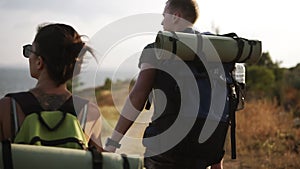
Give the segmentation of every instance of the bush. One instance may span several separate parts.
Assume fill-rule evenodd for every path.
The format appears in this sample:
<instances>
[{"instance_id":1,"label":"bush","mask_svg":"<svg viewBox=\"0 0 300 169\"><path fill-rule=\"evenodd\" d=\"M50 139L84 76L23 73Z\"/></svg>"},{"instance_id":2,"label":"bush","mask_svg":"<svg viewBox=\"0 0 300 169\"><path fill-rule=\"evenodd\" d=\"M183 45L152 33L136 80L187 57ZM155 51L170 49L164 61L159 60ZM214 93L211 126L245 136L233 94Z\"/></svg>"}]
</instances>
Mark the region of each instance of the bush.
<instances>
[{"instance_id":1,"label":"bush","mask_svg":"<svg viewBox=\"0 0 300 169\"><path fill-rule=\"evenodd\" d=\"M255 66L249 66L247 69L246 81L247 87L247 93L251 93L250 95L254 97L256 96L258 97L262 97L266 95L268 96L272 96L272 91L274 90L275 82L275 76L272 70L269 69L265 67L262 67L254 65Z\"/></svg>"}]
</instances>

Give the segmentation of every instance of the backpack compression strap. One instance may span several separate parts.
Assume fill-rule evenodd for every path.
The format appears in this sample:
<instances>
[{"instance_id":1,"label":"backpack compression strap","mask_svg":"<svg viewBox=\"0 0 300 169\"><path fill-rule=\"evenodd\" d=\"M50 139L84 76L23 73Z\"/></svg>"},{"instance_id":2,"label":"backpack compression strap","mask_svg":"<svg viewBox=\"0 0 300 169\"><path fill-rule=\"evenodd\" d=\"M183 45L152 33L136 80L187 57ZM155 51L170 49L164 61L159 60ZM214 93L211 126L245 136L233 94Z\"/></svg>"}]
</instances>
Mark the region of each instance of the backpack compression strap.
<instances>
[{"instance_id":1,"label":"backpack compression strap","mask_svg":"<svg viewBox=\"0 0 300 169\"><path fill-rule=\"evenodd\" d=\"M218 36L223 36L233 38L235 40L236 40L238 46L238 50L237 54L235 58L232 62L233 63L239 62L238 61L241 57L242 56L245 44L244 43L243 38L238 37L235 33L227 33L229 34L220 35ZM251 56L252 50L251 48L251 51L249 55L245 60L246 60Z\"/></svg>"},{"instance_id":2,"label":"backpack compression strap","mask_svg":"<svg viewBox=\"0 0 300 169\"><path fill-rule=\"evenodd\" d=\"M11 144L9 140L6 140L2 141L2 149L3 165L4 169L13 169L12 157L11 148Z\"/></svg>"},{"instance_id":3,"label":"backpack compression strap","mask_svg":"<svg viewBox=\"0 0 300 169\"><path fill-rule=\"evenodd\" d=\"M92 147L90 147L89 150L90 151L92 155L93 169L102 169L103 157L101 153L96 150L96 148Z\"/></svg>"},{"instance_id":4,"label":"backpack compression strap","mask_svg":"<svg viewBox=\"0 0 300 169\"><path fill-rule=\"evenodd\" d=\"M234 63L238 63L236 62L242 63L246 62L251 56L253 52L253 48L257 43L257 41L245 39L245 38L238 37L237 34L233 33L229 33L228 34L220 35L217 36L221 36L229 37L234 38L232 39L236 40L238 47L238 52L236 58L231 62ZM250 50L247 57L244 60L240 61L239 61L243 53L244 48L246 41L249 44L250 48Z\"/></svg>"},{"instance_id":5,"label":"backpack compression strap","mask_svg":"<svg viewBox=\"0 0 300 169\"><path fill-rule=\"evenodd\" d=\"M92 155L93 169L101 169L103 168L102 163L103 165L103 157L100 151L99 153L95 147L90 147L89 150L90 151ZM121 154L121 156L123 160L123 169L130 169L130 165L127 157L125 154Z\"/></svg>"},{"instance_id":6,"label":"backpack compression strap","mask_svg":"<svg viewBox=\"0 0 300 169\"><path fill-rule=\"evenodd\" d=\"M257 43L257 41L245 39L245 38L238 37L236 33L227 33L229 34L219 35L220 36L230 37L237 41L238 47L238 52L235 60L231 62L235 63L240 62L238 63L243 63L247 61L251 56L253 52L253 45L254 47ZM244 40L245 41L246 41L250 47L250 50L247 57L244 60L240 61L238 60L241 58L245 44Z\"/></svg>"},{"instance_id":7,"label":"backpack compression strap","mask_svg":"<svg viewBox=\"0 0 300 169\"><path fill-rule=\"evenodd\" d=\"M128 159L126 155L124 154L120 155L122 156L123 162L123 169L130 169L130 167Z\"/></svg>"}]
</instances>

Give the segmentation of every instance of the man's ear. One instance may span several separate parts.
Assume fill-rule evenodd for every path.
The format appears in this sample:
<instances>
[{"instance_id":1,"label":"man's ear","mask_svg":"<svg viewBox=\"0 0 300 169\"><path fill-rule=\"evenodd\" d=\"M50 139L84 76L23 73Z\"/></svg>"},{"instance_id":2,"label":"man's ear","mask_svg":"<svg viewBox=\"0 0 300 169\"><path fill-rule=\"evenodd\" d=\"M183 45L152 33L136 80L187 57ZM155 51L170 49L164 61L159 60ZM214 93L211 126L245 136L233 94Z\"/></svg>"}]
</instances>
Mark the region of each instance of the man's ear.
<instances>
[{"instance_id":1,"label":"man's ear","mask_svg":"<svg viewBox=\"0 0 300 169\"><path fill-rule=\"evenodd\" d=\"M179 21L182 17L182 13L178 10L174 12L172 16L173 17L172 20L173 18L173 23L175 23L179 22Z\"/></svg>"}]
</instances>

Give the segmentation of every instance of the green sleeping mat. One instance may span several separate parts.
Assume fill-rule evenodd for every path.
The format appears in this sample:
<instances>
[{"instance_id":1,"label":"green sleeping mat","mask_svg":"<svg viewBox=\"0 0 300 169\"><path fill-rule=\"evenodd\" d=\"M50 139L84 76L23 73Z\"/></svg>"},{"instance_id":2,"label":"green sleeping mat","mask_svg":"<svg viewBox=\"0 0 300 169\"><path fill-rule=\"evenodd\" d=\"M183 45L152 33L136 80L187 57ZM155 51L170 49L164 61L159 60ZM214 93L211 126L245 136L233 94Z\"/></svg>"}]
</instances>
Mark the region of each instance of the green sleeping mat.
<instances>
[{"instance_id":1,"label":"green sleeping mat","mask_svg":"<svg viewBox=\"0 0 300 169\"><path fill-rule=\"evenodd\" d=\"M203 38L199 38L197 34L184 33L180 32L159 31L156 37L155 46L157 50L156 55L158 59L171 59L174 52L180 59L187 61L193 60L195 56L195 52L201 48L204 53L205 60L209 62L216 62L220 61L226 63L232 62L241 63L255 63L260 59L262 51L262 46L261 41L257 40L250 40L243 38L238 37L234 34L222 35L208 35L202 34L201 37Z\"/></svg>"},{"instance_id":2,"label":"green sleeping mat","mask_svg":"<svg viewBox=\"0 0 300 169\"><path fill-rule=\"evenodd\" d=\"M81 150L76 149L64 148L41 146L30 145L14 144L10 144L11 159L13 167L13 169L93 169L93 156L91 151ZM105 153L101 153L102 159L102 169L124 169L124 156L114 153L103 152ZM126 163L129 169L143 169L143 158L138 156L126 156ZM10 157L9 153L7 151L7 144L0 143L0 169L5 169L4 164L5 158Z\"/></svg>"}]
</instances>

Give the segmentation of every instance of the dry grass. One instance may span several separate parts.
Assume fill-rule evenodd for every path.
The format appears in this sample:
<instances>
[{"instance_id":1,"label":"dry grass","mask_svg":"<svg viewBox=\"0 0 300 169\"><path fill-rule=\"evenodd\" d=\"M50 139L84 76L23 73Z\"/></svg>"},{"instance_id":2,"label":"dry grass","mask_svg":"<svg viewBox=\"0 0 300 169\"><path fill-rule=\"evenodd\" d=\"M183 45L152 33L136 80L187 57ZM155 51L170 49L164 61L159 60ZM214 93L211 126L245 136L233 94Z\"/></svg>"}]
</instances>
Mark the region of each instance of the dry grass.
<instances>
[{"instance_id":1,"label":"dry grass","mask_svg":"<svg viewBox=\"0 0 300 169\"><path fill-rule=\"evenodd\" d=\"M299 168L300 164L300 156L299 151L300 141L300 130L293 128L293 117L291 113L287 113L277 106L276 102L265 100L256 100L247 103L246 107L243 111L237 112L237 130L236 134L237 142L237 160L234 161L230 159L230 149L229 138L226 146L227 152L225 159L224 166L227 168L236 168L240 169L247 168L262 168L266 169L270 168L274 169Z\"/></svg>"},{"instance_id":2,"label":"dry grass","mask_svg":"<svg viewBox=\"0 0 300 169\"><path fill-rule=\"evenodd\" d=\"M98 91L96 96L98 103L98 104L100 107L107 106L113 106L114 104L112 96L110 91L108 90L100 90L102 91Z\"/></svg>"},{"instance_id":3,"label":"dry grass","mask_svg":"<svg viewBox=\"0 0 300 169\"><path fill-rule=\"evenodd\" d=\"M108 122L110 124L108 125L115 126L116 124L116 122L120 115L118 110L113 106L102 106L100 109L102 116L102 118Z\"/></svg>"}]
</instances>

